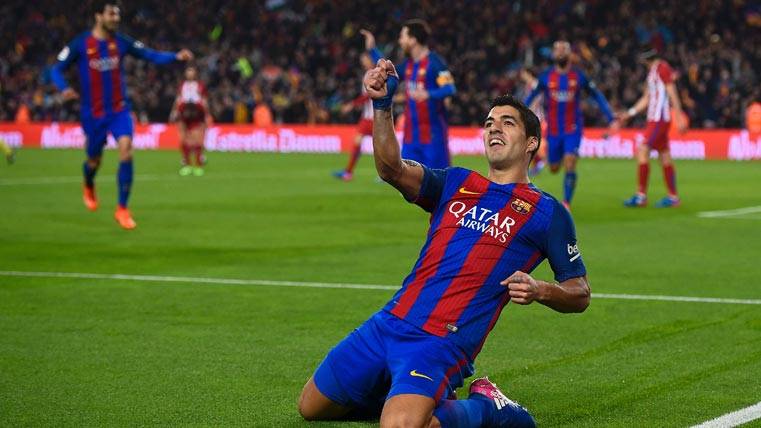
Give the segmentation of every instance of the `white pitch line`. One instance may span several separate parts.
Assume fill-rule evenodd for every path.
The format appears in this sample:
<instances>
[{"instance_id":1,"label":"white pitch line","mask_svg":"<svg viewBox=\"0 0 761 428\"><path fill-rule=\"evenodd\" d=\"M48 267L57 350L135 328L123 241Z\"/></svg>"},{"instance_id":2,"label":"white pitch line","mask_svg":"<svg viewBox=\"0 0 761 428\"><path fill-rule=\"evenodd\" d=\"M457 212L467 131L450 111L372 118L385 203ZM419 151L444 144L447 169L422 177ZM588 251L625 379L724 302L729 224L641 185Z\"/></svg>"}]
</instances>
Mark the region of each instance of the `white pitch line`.
<instances>
[{"instance_id":1,"label":"white pitch line","mask_svg":"<svg viewBox=\"0 0 761 428\"><path fill-rule=\"evenodd\" d=\"M0 271L0 276L11 277L31 277L116 280L147 282L188 283L230 285L245 285L316 288L341 289L392 290L398 290L401 286L370 284L336 283L246 279L193 277L148 275L113 274L62 272L4 271ZM594 298L607 299L687 302L756 305L761 305L761 299L744 299L654 295L592 293Z\"/></svg>"},{"instance_id":2,"label":"white pitch line","mask_svg":"<svg viewBox=\"0 0 761 428\"><path fill-rule=\"evenodd\" d=\"M761 418L761 402L760 402L753 405L718 417L692 427L693 428L720 428L735 427Z\"/></svg>"},{"instance_id":3,"label":"white pitch line","mask_svg":"<svg viewBox=\"0 0 761 428\"><path fill-rule=\"evenodd\" d=\"M728 210L714 211L706 211L697 213L697 217L706 218L729 217L761 212L761 206L753 206L751 207L747 207Z\"/></svg>"}]
</instances>

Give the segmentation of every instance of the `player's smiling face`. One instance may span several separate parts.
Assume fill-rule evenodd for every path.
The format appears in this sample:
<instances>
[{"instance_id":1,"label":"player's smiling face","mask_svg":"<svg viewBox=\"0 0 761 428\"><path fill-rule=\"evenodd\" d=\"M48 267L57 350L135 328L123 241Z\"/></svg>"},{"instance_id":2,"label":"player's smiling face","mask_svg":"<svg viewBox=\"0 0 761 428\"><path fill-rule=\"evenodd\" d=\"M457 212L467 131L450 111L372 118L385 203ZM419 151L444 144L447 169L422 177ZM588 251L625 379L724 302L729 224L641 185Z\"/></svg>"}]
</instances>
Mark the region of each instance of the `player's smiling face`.
<instances>
[{"instance_id":1,"label":"player's smiling face","mask_svg":"<svg viewBox=\"0 0 761 428\"><path fill-rule=\"evenodd\" d=\"M524 124L521 119L520 112L515 108L509 105L496 106L491 109L484 123L484 142L486 156L490 166L503 170L516 162L527 162L530 157L530 151L535 149L537 142L535 138L527 138Z\"/></svg>"},{"instance_id":2,"label":"player's smiling face","mask_svg":"<svg viewBox=\"0 0 761 428\"><path fill-rule=\"evenodd\" d=\"M104 30L111 32L117 31L120 21L120 8L115 5L106 5L101 13L96 14L96 21L101 25Z\"/></svg>"}]
</instances>

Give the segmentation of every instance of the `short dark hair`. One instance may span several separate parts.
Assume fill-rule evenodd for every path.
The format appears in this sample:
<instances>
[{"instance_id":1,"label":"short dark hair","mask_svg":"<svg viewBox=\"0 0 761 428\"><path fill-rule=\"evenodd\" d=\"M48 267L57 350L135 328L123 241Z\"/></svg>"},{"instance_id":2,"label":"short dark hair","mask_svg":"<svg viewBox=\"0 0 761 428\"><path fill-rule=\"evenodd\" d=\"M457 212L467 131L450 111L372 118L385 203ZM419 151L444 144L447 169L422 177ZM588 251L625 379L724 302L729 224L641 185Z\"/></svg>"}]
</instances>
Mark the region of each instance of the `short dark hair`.
<instances>
[{"instance_id":1,"label":"short dark hair","mask_svg":"<svg viewBox=\"0 0 761 428\"><path fill-rule=\"evenodd\" d=\"M90 5L91 16L94 16L96 14L102 14L105 10L106 6L113 6L121 8L121 2L118 0L91 0Z\"/></svg>"},{"instance_id":2,"label":"short dark hair","mask_svg":"<svg viewBox=\"0 0 761 428\"><path fill-rule=\"evenodd\" d=\"M403 25L403 27L406 27L410 36L415 38L419 44L424 45L426 44L431 33L430 27L424 20L420 19L412 19L407 21Z\"/></svg>"},{"instance_id":3,"label":"short dark hair","mask_svg":"<svg viewBox=\"0 0 761 428\"><path fill-rule=\"evenodd\" d=\"M537 148L531 152L531 158L533 158L541 144L541 125L539 120L535 113L529 109L527 105L510 94L507 94L496 97L491 103L490 110L495 107L502 106L511 106L518 110L522 123L523 121L525 133L527 137L536 137L538 141Z\"/></svg>"}]
</instances>

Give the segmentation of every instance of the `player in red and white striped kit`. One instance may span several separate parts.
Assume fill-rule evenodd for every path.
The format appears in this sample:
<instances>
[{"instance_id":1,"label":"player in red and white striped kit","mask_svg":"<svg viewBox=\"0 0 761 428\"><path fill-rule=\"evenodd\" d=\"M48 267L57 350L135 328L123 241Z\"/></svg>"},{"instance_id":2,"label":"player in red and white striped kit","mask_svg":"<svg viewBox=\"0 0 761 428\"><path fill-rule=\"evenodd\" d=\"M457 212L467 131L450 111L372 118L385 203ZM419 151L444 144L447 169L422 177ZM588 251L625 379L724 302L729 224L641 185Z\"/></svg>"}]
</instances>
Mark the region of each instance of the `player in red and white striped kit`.
<instances>
[{"instance_id":1,"label":"player in red and white striped kit","mask_svg":"<svg viewBox=\"0 0 761 428\"><path fill-rule=\"evenodd\" d=\"M372 102L363 85L361 94L353 100L344 104L340 110L345 114L357 108L362 108L362 115L357 126L357 132L349 161L345 169L332 173L335 177L345 181L350 181L353 177L353 171L361 154L361 142L364 136L372 136L373 124L373 111ZM373 34L369 31L364 29L359 31L365 39L365 45L366 51L361 54L360 61L364 71L371 70L382 56L380 52L375 46L375 40Z\"/></svg>"},{"instance_id":2,"label":"player in red and white striped kit","mask_svg":"<svg viewBox=\"0 0 761 428\"><path fill-rule=\"evenodd\" d=\"M671 116L673 111L679 132L684 132L687 126L683 119L683 114L674 79L674 72L667 62L659 57L655 50L650 50L640 55L640 59L647 63L649 70L645 90L641 98L631 108L618 116L624 120L631 119L647 107L647 124L644 143L639 145L636 150L636 157L638 164L638 192L623 204L628 207L643 207L647 205L647 190L649 174L649 155L652 149L658 152L669 194L657 203L656 207L664 208L680 206L680 200L677 194L675 172L670 151L668 135L671 125Z\"/></svg>"},{"instance_id":3,"label":"player in red and white striped kit","mask_svg":"<svg viewBox=\"0 0 761 428\"><path fill-rule=\"evenodd\" d=\"M190 66L185 69L185 79L181 85L170 116L170 121L177 121L179 126L180 146L183 159L180 175L186 176L192 174L199 176L204 174L203 166L205 162L203 154L206 128L212 124L212 120L209 110L205 86L197 79L197 71L195 67Z\"/></svg>"}]
</instances>

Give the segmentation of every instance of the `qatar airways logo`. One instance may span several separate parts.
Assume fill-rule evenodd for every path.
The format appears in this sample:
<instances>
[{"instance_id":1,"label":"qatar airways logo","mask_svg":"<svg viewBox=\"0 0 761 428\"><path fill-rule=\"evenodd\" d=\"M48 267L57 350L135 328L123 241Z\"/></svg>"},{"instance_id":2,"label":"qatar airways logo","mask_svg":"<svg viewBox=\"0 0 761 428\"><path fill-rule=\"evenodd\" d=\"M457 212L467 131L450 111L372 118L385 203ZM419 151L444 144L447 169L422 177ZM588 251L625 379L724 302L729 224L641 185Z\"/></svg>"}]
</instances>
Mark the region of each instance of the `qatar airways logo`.
<instances>
[{"instance_id":1,"label":"qatar airways logo","mask_svg":"<svg viewBox=\"0 0 761 428\"><path fill-rule=\"evenodd\" d=\"M573 93L572 91L562 90L552 90L550 92L553 99L559 102L565 102L569 101L573 97Z\"/></svg>"},{"instance_id":2,"label":"qatar airways logo","mask_svg":"<svg viewBox=\"0 0 761 428\"><path fill-rule=\"evenodd\" d=\"M458 201L454 201L449 204L448 211L458 220L456 225L462 227L477 231L490 236L502 243L506 243L509 235L511 234L511 227L515 225L515 219L505 215L500 215L500 212L485 208L475 205L469 208L464 202Z\"/></svg>"},{"instance_id":3,"label":"qatar airways logo","mask_svg":"<svg viewBox=\"0 0 761 428\"><path fill-rule=\"evenodd\" d=\"M101 72L106 71L112 70L117 68L119 64L119 56L109 56L111 57L92 59L89 62L89 67L96 70Z\"/></svg>"}]
</instances>

